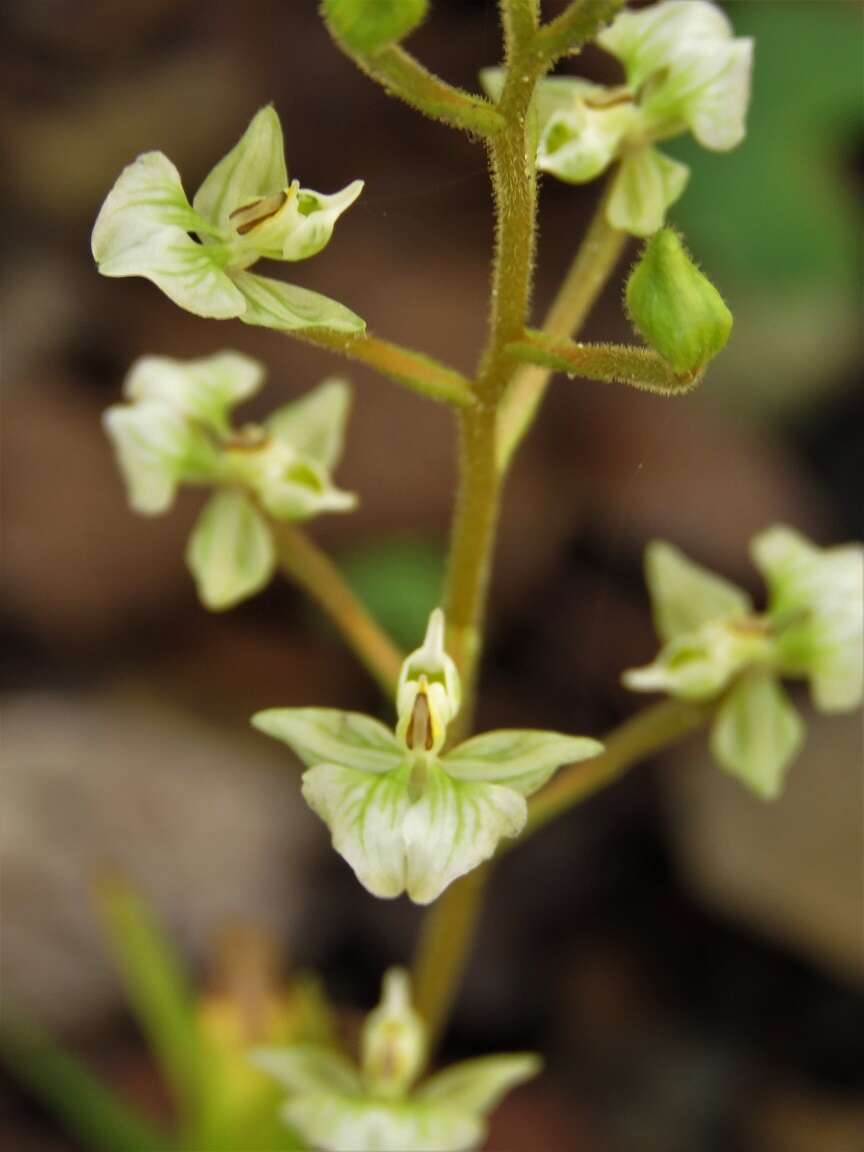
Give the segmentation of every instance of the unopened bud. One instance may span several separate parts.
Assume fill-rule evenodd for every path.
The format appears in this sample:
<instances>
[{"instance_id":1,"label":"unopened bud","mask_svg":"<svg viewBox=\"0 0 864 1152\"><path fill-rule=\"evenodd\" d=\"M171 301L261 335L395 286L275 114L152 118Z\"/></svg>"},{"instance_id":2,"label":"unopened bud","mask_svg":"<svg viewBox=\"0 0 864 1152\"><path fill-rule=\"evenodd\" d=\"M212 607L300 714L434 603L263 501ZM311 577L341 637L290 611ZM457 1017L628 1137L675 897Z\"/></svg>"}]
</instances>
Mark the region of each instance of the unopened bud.
<instances>
[{"instance_id":1,"label":"unopened bud","mask_svg":"<svg viewBox=\"0 0 864 1152\"><path fill-rule=\"evenodd\" d=\"M426 17L428 9L428 0L324 0L322 10L335 38L351 51L368 53L400 41L416 29Z\"/></svg>"},{"instance_id":2,"label":"unopened bud","mask_svg":"<svg viewBox=\"0 0 864 1152\"><path fill-rule=\"evenodd\" d=\"M365 1020L362 1036L362 1065L364 1077L370 1089L382 1095L399 1096L408 1090L423 1070L426 1057L426 1034L422 1019L412 1007L408 977L402 969L391 969L384 977L381 1003Z\"/></svg>"},{"instance_id":3,"label":"unopened bud","mask_svg":"<svg viewBox=\"0 0 864 1152\"><path fill-rule=\"evenodd\" d=\"M691 259L678 235L672 229L664 228L649 239L629 278L626 289L626 305L633 325L646 341L670 364L677 375L685 379L694 379L722 349L729 339L733 322L732 315L719 293Z\"/></svg>"}]
</instances>

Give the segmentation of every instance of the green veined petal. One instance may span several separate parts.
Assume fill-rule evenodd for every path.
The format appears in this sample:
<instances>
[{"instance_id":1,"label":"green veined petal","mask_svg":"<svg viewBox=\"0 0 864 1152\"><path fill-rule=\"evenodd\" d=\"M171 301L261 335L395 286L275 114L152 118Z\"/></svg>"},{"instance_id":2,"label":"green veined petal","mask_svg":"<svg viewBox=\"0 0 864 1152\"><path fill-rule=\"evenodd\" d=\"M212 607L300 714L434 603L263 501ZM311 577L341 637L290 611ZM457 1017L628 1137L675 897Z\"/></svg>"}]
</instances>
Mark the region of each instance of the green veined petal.
<instances>
[{"instance_id":1,"label":"green veined petal","mask_svg":"<svg viewBox=\"0 0 864 1152\"><path fill-rule=\"evenodd\" d=\"M195 579L201 601L209 610L220 611L229 608L257 593L268 584L275 570L276 556L270 528L243 492L226 490L212 496L202 511L190 537L186 555L188 567Z\"/></svg>"},{"instance_id":2,"label":"green veined petal","mask_svg":"<svg viewBox=\"0 0 864 1152\"><path fill-rule=\"evenodd\" d=\"M267 105L256 113L240 140L210 172L198 190L193 201L194 209L223 232L230 227L229 218L231 212L257 199L283 190L289 185L284 155L284 143L279 117L272 105Z\"/></svg>"},{"instance_id":3,"label":"green veined petal","mask_svg":"<svg viewBox=\"0 0 864 1152\"><path fill-rule=\"evenodd\" d=\"M530 730L499 730L478 735L459 745L443 758L442 765L450 777L462 781L485 781L504 785L528 796L538 789L563 765L580 761L598 755L603 749L602 744L590 738L570 736L553 732Z\"/></svg>"},{"instance_id":4,"label":"green veined petal","mask_svg":"<svg viewBox=\"0 0 864 1152\"><path fill-rule=\"evenodd\" d=\"M252 718L251 724L260 731L287 744L308 767L328 762L340 763L363 772L386 773L400 767L404 762L404 753L391 730L375 719L360 713L320 708L277 708L256 713Z\"/></svg>"},{"instance_id":5,"label":"green veined petal","mask_svg":"<svg viewBox=\"0 0 864 1152\"><path fill-rule=\"evenodd\" d=\"M374 895L381 898L397 897L405 888L405 855L403 827L410 803L407 788L410 770L408 766L390 772L374 773L333 764L320 764L304 772L302 791L308 804L330 829L333 846L352 868L361 884Z\"/></svg>"},{"instance_id":6,"label":"green veined petal","mask_svg":"<svg viewBox=\"0 0 864 1152\"><path fill-rule=\"evenodd\" d=\"M156 515L163 513L172 505L177 487L183 476L183 462L190 444L191 434L183 417L165 404L150 402L133 405L113 405L103 414L103 424L113 446L118 465L124 478L131 508L139 514Z\"/></svg>"},{"instance_id":7,"label":"green veined petal","mask_svg":"<svg viewBox=\"0 0 864 1152\"><path fill-rule=\"evenodd\" d=\"M258 1049L250 1054L251 1062L294 1095L318 1092L338 1092L353 1093L361 1090L360 1078L347 1059L335 1050L318 1045L293 1045L282 1048Z\"/></svg>"},{"instance_id":8,"label":"green veined petal","mask_svg":"<svg viewBox=\"0 0 864 1152\"><path fill-rule=\"evenodd\" d=\"M306 328L319 328L353 335L365 330L365 322L344 306L323 295L298 286L285 283L247 272L234 274L233 281L246 300L245 310L240 317L247 324L285 330L298 330Z\"/></svg>"},{"instance_id":9,"label":"green veined petal","mask_svg":"<svg viewBox=\"0 0 864 1152\"><path fill-rule=\"evenodd\" d=\"M492 855L502 837L512 837L520 832L527 818L527 807L524 797L513 789L483 782L468 782L452 779L443 768L432 762L427 766L425 786L419 799L411 807L404 821L404 838L406 863L405 886L411 899L420 904L431 903L458 877L472 870Z\"/></svg>"}]
</instances>

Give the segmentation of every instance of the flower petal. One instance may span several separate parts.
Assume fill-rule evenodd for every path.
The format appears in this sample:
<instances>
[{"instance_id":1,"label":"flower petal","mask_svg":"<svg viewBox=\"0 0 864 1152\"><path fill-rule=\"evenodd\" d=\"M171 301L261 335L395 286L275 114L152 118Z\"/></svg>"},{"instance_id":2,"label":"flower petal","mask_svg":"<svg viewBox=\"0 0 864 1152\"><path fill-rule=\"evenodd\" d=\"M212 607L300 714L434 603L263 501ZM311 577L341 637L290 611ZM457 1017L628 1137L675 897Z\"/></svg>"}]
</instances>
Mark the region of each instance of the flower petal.
<instances>
[{"instance_id":1,"label":"flower petal","mask_svg":"<svg viewBox=\"0 0 864 1152\"><path fill-rule=\"evenodd\" d=\"M312 1147L328 1152L427 1152L468 1152L477 1147L485 1132L485 1126L477 1117L450 1109L422 1107L410 1098L392 1102L345 1095L316 1093L296 1096L285 1104L282 1111L283 1119L304 1137Z\"/></svg>"},{"instance_id":2,"label":"flower petal","mask_svg":"<svg viewBox=\"0 0 864 1152\"><path fill-rule=\"evenodd\" d=\"M205 473L208 463L215 467L216 462L205 440L192 431L181 414L165 404L152 402L113 406L104 413L103 424L112 442L116 457L127 487L130 504L134 511L146 515L159 515L172 505L177 485L190 473Z\"/></svg>"},{"instance_id":3,"label":"flower petal","mask_svg":"<svg viewBox=\"0 0 864 1152\"><path fill-rule=\"evenodd\" d=\"M732 26L721 9L707 0L665 0L638 11L626 10L618 15L612 23L597 36L597 44L618 58L625 68L628 84L637 89L652 75L676 67L682 54L698 46L722 44L732 38Z\"/></svg>"},{"instance_id":4,"label":"flower petal","mask_svg":"<svg viewBox=\"0 0 864 1152\"><path fill-rule=\"evenodd\" d=\"M405 889L405 853L403 827L410 803L408 795L409 765L390 772L371 772L334 764L318 764L305 772L302 779L303 795L310 807L327 825L331 832L333 846L352 868L361 884L374 895L381 898L394 898Z\"/></svg>"},{"instance_id":5,"label":"flower petal","mask_svg":"<svg viewBox=\"0 0 864 1152\"><path fill-rule=\"evenodd\" d=\"M134 362L124 382L124 394L131 401L160 401L174 408L185 416L201 422L218 433L227 432L230 409L257 393L264 376L264 366L259 362L238 352L224 351L208 357L183 361L160 356L144 356Z\"/></svg>"},{"instance_id":6,"label":"flower petal","mask_svg":"<svg viewBox=\"0 0 864 1152\"><path fill-rule=\"evenodd\" d=\"M755 538L752 545L753 558L769 587L769 614L779 633L782 670L790 675L809 675L814 702L819 709L827 712L852 710L859 705L864 694L864 549L858 543L820 549L792 529L776 525Z\"/></svg>"},{"instance_id":7,"label":"flower petal","mask_svg":"<svg viewBox=\"0 0 864 1152\"><path fill-rule=\"evenodd\" d=\"M667 210L682 194L689 177L689 167L671 159L652 147L642 147L625 154L614 177L606 216L613 227L640 237L649 236L663 226Z\"/></svg>"},{"instance_id":8,"label":"flower petal","mask_svg":"<svg viewBox=\"0 0 864 1152\"><path fill-rule=\"evenodd\" d=\"M442 1106L477 1115L486 1115L494 1109L505 1095L518 1085L537 1076L542 1069L542 1060L531 1052L490 1056L466 1061L447 1068L430 1078L416 1092L416 1099L430 1105Z\"/></svg>"},{"instance_id":9,"label":"flower petal","mask_svg":"<svg viewBox=\"0 0 864 1152\"><path fill-rule=\"evenodd\" d=\"M632 104L614 105L607 108L591 108L577 101L570 110L554 112L546 123L539 144L537 161L539 169L550 173L567 182L577 184L593 180L606 169L616 156L623 137L639 114Z\"/></svg>"},{"instance_id":10,"label":"flower petal","mask_svg":"<svg viewBox=\"0 0 864 1152\"><path fill-rule=\"evenodd\" d=\"M229 608L257 593L269 583L275 569L276 560L275 549L269 527L254 506L243 493L235 490L225 490L213 495L203 509L190 537L186 554L187 564L195 580L201 602L210 610L219 611Z\"/></svg>"},{"instance_id":11,"label":"flower petal","mask_svg":"<svg viewBox=\"0 0 864 1152\"><path fill-rule=\"evenodd\" d=\"M255 458L249 461L250 467L246 471L266 510L276 519L302 522L325 512L349 512L357 506L357 495L339 489L332 484L323 469L308 461L299 458L288 448L287 459L280 460L282 444L272 444L272 451L265 449L258 458L259 469L254 471Z\"/></svg>"},{"instance_id":12,"label":"flower petal","mask_svg":"<svg viewBox=\"0 0 864 1152\"><path fill-rule=\"evenodd\" d=\"M338 462L343 450L345 431L351 400L350 386L344 381L335 377L327 379L316 388L292 402L281 407L266 420L266 427L275 437L289 445L299 456L309 458L329 472Z\"/></svg>"},{"instance_id":13,"label":"flower petal","mask_svg":"<svg viewBox=\"0 0 864 1152\"><path fill-rule=\"evenodd\" d=\"M280 708L257 712L250 721L256 729L289 745L298 757L308 766L329 762L340 763L363 772L374 773L387 773L403 765L405 757L392 731L376 720L361 713L319 708Z\"/></svg>"},{"instance_id":14,"label":"flower petal","mask_svg":"<svg viewBox=\"0 0 864 1152\"><path fill-rule=\"evenodd\" d=\"M803 742L804 725L779 683L771 674L761 673L744 677L732 690L720 706L711 733L711 750L722 766L764 799L775 799L781 792L786 770Z\"/></svg>"},{"instance_id":15,"label":"flower petal","mask_svg":"<svg viewBox=\"0 0 864 1152\"><path fill-rule=\"evenodd\" d=\"M245 308L245 300L213 257L208 245L197 243L188 232L207 233L207 224L189 206L176 168L161 152L151 152L140 156L122 172L102 206L92 233L92 252L102 274L109 277L141 276L152 281L178 305L198 315L216 318L237 317Z\"/></svg>"},{"instance_id":16,"label":"flower petal","mask_svg":"<svg viewBox=\"0 0 864 1152\"><path fill-rule=\"evenodd\" d=\"M677 636L695 631L703 625L717 620L746 616L753 610L749 596L730 582L691 560L679 549L663 541L652 541L645 551L645 576L651 599L656 630L662 640L667 641Z\"/></svg>"},{"instance_id":17,"label":"flower petal","mask_svg":"<svg viewBox=\"0 0 864 1152\"><path fill-rule=\"evenodd\" d=\"M326 246L331 238L338 218L359 198L364 186L363 180L356 180L338 192L327 196L304 188L286 205L291 218L285 220L282 237L281 258L288 261L298 261L314 256Z\"/></svg>"},{"instance_id":18,"label":"flower petal","mask_svg":"<svg viewBox=\"0 0 864 1152\"><path fill-rule=\"evenodd\" d=\"M229 219L231 212L255 200L284 190L289 183L285 164L283 135L278 115L272 105L267 105L256 113L240 140L210 172L196 193L193 203L196 212L222 231L230 227Z\"/></svg>"},{"instance_id":19,"label":"flower petal","mask_svg":"<svg viewBox=\"0 0 864 1152\"><path fill-rule=\"evenodd\" d=\"M425 784L420 797L411 807L404 821L405 869L405 886L411 899L420 904L427 904L436 899L453 880L472 870L492 855L500 839L518 835L528 818L525 798L513 789L483 782L468 782L452 779L442 767L432 760L427 767Z\"/></svg>"},{"instance_id":20,"label":"flower petal","mask_svg":"<svg viewBox=\"0 0 864 1152\"><path fill-rule=\"evenodd\" d=\"M348 334L356 334L365 330L365 322L344 306L327 297L299 286L285 283L247 272L234 274L233 283L245 298L246 306L240 318L247 324L282 330L296 330L308 328L321 328Z\"/></svg>"},{"instance_id":21,"label":"flower petal","mask_svg":"<svg viewBox=\"0 0 864 1152\"><path fill-rule=\"evenodd\" d=\"M299 1044L281 1048L258 1049L250 1053L249 1058L254 1065L271 1077L293 1094L302 1094L318 1092L359 1092L361 1088L360 1078L348 1060L334 1050L318 1045L303 1045Z\"/></svg>"},{"instance_id":22,"label":"flower petal","mask_svg":"<svg viewBox=\"0 0 864 1152\"><path fill-rule=\"evenodd\" d=\"M524 795L530 795L545 783L560 766L598 755L603 749L602 744L590 738L570 736L554 732L530 730L498 730L476 736L457 746L442 759L443 767L450 777L462 781L484 781L502 784Z\"/></svg>"}]
</instances>

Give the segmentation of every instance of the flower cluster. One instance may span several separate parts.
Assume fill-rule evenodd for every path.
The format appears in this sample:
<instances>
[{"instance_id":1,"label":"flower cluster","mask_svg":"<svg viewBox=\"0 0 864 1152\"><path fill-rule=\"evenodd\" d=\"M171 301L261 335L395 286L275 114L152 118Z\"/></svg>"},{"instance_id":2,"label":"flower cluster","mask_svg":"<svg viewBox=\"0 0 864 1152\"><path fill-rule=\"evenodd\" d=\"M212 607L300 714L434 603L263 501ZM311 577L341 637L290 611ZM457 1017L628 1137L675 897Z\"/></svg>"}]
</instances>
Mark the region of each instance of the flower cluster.
<instances>
[{"instance_id":1,"label":"flower cluster","mask_svg":"<svg viewBox=\"0 0 864 1152\"><path fill-rule=\"evenodd\" d=\"M614 228L647 237L663 225L667 209L682 195L690 173L687 166L666 156L654 144L688 131L707 149L726 152L743 140L750 87L752 40L734 37L727 16L709 0L666 0L638 11L624 11L597 37L597 44L616 57L625 71L625 83L610 88L580 78L554 77L540 81L536 99L538 122L538 168L572 184L589 182L617 163L607 205L608 221ZM484 87L493 98L499 94L504 76L494 68L482 74Z\"/></svg>"},{"instance_id":2,"label":"flower cluster","mask_svg":"<svg viewBox=\"0 0 864 1152\"><path fill-rule=\"evenodd\" d=\"M720 701L712 727L712 749L720 764L766 799L779 795L786 768L803 740L803 724L779 682L781 677L808 679L814 706L825 713L852 710L860 704L864 690L864 547L851 544L821 550L788 527L774 526L753 539L752 556L768 587L767 610L757 615L747 594L721 577L702 569L670 545L655 541L646 551L646 577L652 599L656 629L665 646L651 665L625 673L625 684L636 691L664 691L678 698L697 701Z\"/></svg>"},{"instance_id":3,"label":"flower cluster","mask_svg":"<svg viewBox=\"0 0 864 1152\"><path fill-rule=\"evenodd\" d=\"M381 1003L365 1020L361 1038L361 1063L359 1069L332 1047L304 1044L255 1052L253 1062L287 1088L288 1096L281 1117L312 1146L330 1152L460 1152L471 1152L486 1136L486 1117L508 1091L539 1073L541 1061L532 1054L497 1055L466 1061L436 1074L415 1087L427 1064L426 1030L420 1017L412 1008L407 976L396 968L385 975Z\"/></svg>"},{"instance_id":4,"label":"flower cluster","mask_svg":"<svg viewBox=\"0 0 864 1152\"><path fill-rule=\"evenodd\" d=\"M142 276L152 281L179 306L199 316L221 319L236 317L248 324L283 329L325 328L349 334L363 331L364 322L341 304L309 290L248 271L260 258L293 262L314 256L328 244L339 216L355 202L364 185L358 180L331 196L304 189L287 175L281 123L270 105L257 112L240 141L211 171L189 204L175 165L160 151L142 154L122 172L100 210L92 235L92 252L102 274L111 277Z\"/></svg>"},{"instance_id":5,"label":"flower cluster","mask_svg":"<svg viewBox=\"0 0 864 1152\"><path fill-rule=\"evenodd\" d=\"M509 730L483 733L443 753L448 726L460 707L459 674L444 647L444 616L438 609L431 615L424 643L403 663L397 694L398 719L395 732L364 714L325 709L274 709L255 714L253 724L263 732L287 743L308 767L303 777L303 797L330 829L334 847L352 867L361 883L377 897L393 898L405 891L413 901L424 905L436 899L451 882L492 856L501 838L518 835L527 820L527 799L563 765L597 755L603 748L596 740L543 731Z\"/></svg>"},{"instance_id":6,"label":"flower cluster","mask_svg":"<svg viewBox=\"0 0 864 1152\"><path fill-rule=\"evenodd\" d=\"M142 357L131 368L123 388L128 403L108 408L104 418L135 512L157 516L170 508L180 484L201 485L218 489L203 509L188 543L187 559L204 605L217 610L230 607L266 586L276 566L276 547L268 520L303 521L324 512L351 511L357 497L333 486L330 476L341 454L350 396L346 383L331 378L305 396L276 410L262 423L231 427L231 409L259 391L265 371L260 363L238 352L223 352L202 359L182 361L153 356Z\"/></svg>"}]
</instances>

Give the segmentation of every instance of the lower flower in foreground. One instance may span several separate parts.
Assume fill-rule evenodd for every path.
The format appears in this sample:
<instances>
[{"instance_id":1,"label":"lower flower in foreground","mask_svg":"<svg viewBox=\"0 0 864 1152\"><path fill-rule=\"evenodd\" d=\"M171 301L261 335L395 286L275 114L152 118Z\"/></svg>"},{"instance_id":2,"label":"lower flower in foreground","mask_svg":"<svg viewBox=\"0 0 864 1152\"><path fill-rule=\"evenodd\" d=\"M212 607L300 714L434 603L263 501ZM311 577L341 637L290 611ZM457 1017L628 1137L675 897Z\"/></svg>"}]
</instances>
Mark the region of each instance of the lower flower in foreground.
<instances>
[{"instance_id":1,"label":"lower flower in foreground","mask_svg":"<svg viewBox=\"0 0 864 1152\"><path fill-rule=\"evenodd\" d=\"M471 1152L486 1136L486 1118L506 1093L539 1073L541 1060L533 1054L513 1054L483 1057L454 1065L415 1086L426 1065L426 1037L424 1024L412 1007L406 973L394 968L385 975L381 1004L365 1021L361 1041L361 1066L357 1068L337 1050L323 1046L301 1045L259 1051L251 1057L256 1065L282 1084L290 1094L282 1110L283 1119L313 1147L328 1152Z\"/></svg>"},{"instance_id":2,"label":"lower flower in foreground","mask_svg":"<svg viewBox=\"0 0 864 1152\"><path fill-rule=\"evenodd\" d=\"M446 729L461 705L457 667L444 650L444 616L438 609L431 615L424 644L404 661L397 694L398 721L395 733L368 715L329 709L273 709L256 714L251 723L263 732L288 744L308 767L303 776L303 797L330 828L334 847L352 867L361 883L374 895L391 899L405 891L419 905L433 902L450 883L492 856L501 838L517 836L527 820L526 798L543 785L559 767L597 755L603 746L592 739L536 730L504 730L481 734L443 753Z\"/></svg>"},{"instance_id":3,"label":"lower flower in foreground","mask_svg":"<svg viewBox=\"0 0 864 1152\"><path fill-rule=\"evenodd\" d=\"M768 584L768 604L764 613L756 614L748 594L690 561L672 546L656 541L646 552L646 576L652 599L656 627L664 645L654 663L625 673L624 683L636 691L664 691L678 698L700 701L720 701L712 727L711 748L719 763L764 799L779 796L787 767L803 742L805 727L780 683L781 677L809 680L814 707L823 712L849 711L861 705L864 684L864 548L854 543L821 550L788 527L775 526L758 535L751 544L753 559Z\"/></svg>"}]
</instances>

